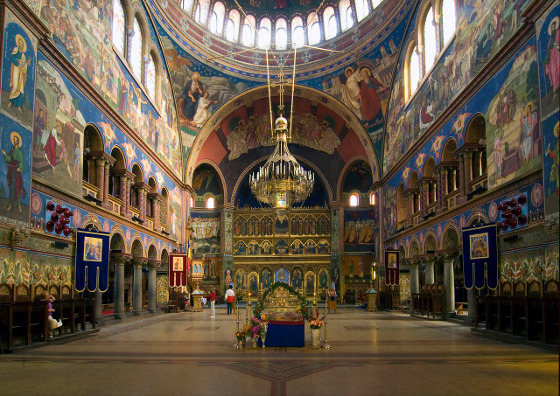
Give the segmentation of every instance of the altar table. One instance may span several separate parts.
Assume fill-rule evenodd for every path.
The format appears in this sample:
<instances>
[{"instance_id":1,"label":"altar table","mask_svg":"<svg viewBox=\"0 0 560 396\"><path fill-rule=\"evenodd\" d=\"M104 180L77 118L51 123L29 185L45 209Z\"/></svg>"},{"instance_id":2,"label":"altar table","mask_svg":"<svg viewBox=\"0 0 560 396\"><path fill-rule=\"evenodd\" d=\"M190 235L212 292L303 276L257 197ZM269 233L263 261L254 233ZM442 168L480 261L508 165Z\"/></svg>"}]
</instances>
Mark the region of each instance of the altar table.
<instances>
[{"instance_id":1,"label":"altar table","mask_svg":"<svg viewBox=\"0 0 560 396\"><path fill-rule=\"evenodd\" d=\"M267 333L265 341L265 347L303 347L305 343L304 330L304 320L298 321L270 321L268 324ZM259 345L261 345L261 341L259 338Z\"/></svg>"}]
</instances>

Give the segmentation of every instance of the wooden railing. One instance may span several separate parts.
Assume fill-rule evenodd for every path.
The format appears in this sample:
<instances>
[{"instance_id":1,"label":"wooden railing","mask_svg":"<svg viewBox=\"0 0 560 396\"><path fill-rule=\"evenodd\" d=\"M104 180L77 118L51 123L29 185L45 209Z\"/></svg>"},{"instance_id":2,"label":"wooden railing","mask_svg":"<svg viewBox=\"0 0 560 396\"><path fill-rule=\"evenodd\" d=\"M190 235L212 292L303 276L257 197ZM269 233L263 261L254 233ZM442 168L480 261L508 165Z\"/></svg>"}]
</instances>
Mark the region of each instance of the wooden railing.
<instances>
[{"instance_id":1,"label":"wooden railing","mask_svg":"<svg viewBox=\"0 0 560 396\"><path fill-rule=\"evenodd\" d=\"M116 197L109 195L108 197L109 205L110 203L109 209L114 213L118 215L122 214L121 213L121 208L123 204L122 200Z\"/></svg>"},{"instance_id":2,"label":"wooden railing","mask_svg":"<svg viewBox=\"0 0 560 396\"><path fill-rule=\"evenodd\" d=\"M420 293L412 293L412 314L430 317L430 315L435 318L435 316L443 316L443 301L444 295L443 286L440 284L434 284L430 285L423 285L421 289Z\"/></svg>"}]
</instances>

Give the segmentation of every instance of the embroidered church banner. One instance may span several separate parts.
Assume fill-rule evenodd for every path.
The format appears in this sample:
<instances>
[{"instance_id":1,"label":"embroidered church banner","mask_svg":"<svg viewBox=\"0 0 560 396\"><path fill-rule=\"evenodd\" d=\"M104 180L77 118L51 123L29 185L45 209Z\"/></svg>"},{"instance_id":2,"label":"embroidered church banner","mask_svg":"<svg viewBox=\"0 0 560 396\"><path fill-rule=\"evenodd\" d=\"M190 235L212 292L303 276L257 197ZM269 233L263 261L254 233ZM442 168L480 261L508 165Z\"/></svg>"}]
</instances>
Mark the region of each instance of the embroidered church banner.
<instances>
[{"instance_id":1,"label":"embroidered church banner","mask_svg":"<svg viewBox=\"0 0 560 396\"><path fill-rule=\"evenodd\" d=\"M395 286L399 284L399 252L392 250L385 250L385 282L387 286L391 285Z\"/></svg>"},{"instance_id":2,"label":"embroidered church banner","mask_svg":"<svg viewBox=\"0 0 560 396\"><path fill-rule=\"evenodd\" d=\"M169 254L169 279L170 287L187 286L187 277L188 271L187 258L187 254Z\"/></svg>"},{"instance_id":3,"label":"embroidered church banner","mask_svg":"<svg viewBox=\"0 0 560 396\"><path fill-rule=\"evenodd\" d=\"M483 288L486 284L491 289L497 288L498 280L497 239L496 224L487 225L462 229L464 266L464 282L466 290L473 288L473 274L474 276L474 286L478 289Z\"/></svg>"},{"instance_id":4,"label":"embroidered church banner","mask_svg":"<svg viewBox=\"0 0 560 396\"><path fill-rule=\"evenodd\" d=\"M110 237L109 233L90 231L83 229L78 229L76 236L76 255L75 288L79 293L86 289L91 292L98 290L102 292L107 291L108 287L109 253L109 242Z\"/></svg>"}]
</instances>

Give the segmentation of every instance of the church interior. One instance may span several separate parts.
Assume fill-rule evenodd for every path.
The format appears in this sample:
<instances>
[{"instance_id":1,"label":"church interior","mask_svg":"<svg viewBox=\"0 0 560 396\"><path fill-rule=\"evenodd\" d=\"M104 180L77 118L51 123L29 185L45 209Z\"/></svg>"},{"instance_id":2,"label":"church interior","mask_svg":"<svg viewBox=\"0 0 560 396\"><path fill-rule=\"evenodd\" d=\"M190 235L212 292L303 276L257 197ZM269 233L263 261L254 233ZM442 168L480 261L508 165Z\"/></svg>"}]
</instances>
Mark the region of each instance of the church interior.
<instances>
[{"instance_id":1,"label":"church interior","mask_svg":"<svg viewBox=\"0 0 560 396\"><path fill-rule=\"evenodd\" d=\"M82 356L108 378L158 375L162 378L185 368L193 374L193 388L160 385L136 377L133 394L209 393L252 394L343 394L347 383L356 387L349 394L469 394L474 374L479 394L558 394L559 258L560 2L549 0L13 0L1 3L2 42L0 97L0 346L1 388L6 394L39 393L39 382L26 383L20 376L27 370L45 384L57 384L42 373L41 362L48 361L71 377L66 384L79 394L116 393L93 382L80 389L79 368L69 368L72 356ZM280 285L288 295L320 314L328 309L330 350L325 326L320 350L304 349L281 347L236 351L234 334ZM205 305L200 301L215 290L218 316ZM234 289L233 316L225 314L228 288ZM51 306L62 315L59 329L51 329ZM412 384L378 384L398 375L410 379ZM422 376L440 370L432 387ZM453 366L451 352L464 364L464 369ZM146 357L130 354L128 345ZM143 366L154 360L152 373ZM489 366L505 363L511 370ZM131 363L115 369L113 363Z\"/></svg>"}]
</instances>

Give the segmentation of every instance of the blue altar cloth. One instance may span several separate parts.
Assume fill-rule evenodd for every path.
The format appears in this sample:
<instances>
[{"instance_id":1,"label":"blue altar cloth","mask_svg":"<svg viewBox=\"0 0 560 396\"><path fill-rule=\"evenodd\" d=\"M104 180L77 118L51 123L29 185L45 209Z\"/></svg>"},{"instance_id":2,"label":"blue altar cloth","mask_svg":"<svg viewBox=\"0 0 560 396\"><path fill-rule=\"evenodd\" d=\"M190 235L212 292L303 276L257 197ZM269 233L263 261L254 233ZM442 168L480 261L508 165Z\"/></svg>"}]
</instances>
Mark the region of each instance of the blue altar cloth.
<instances>
[{"instance_id":1,"label":"blue altar cloth","mask_svg":"<svg viewBox=\"0 0 560 396\"><path fill-rule=\"evenodd\" d=\"M304 320L300 321L270 321L268 324L267 333L265 343L265 347L302 347L305 345L304 332ZM259 338L259 345L261 345L261 341Z\"/></svg>"}]
</instances>

